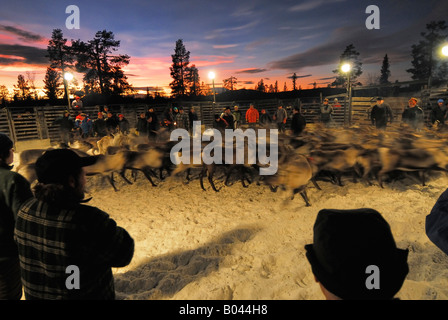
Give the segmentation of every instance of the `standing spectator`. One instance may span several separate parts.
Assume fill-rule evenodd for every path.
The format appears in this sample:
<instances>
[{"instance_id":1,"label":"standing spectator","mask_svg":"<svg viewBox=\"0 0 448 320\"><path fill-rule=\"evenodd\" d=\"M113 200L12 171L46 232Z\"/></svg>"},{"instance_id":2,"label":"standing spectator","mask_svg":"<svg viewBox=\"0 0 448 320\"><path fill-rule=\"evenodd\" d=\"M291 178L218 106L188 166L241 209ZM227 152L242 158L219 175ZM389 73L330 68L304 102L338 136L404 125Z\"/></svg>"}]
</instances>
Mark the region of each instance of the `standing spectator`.
<instances>
[{"instance_id":1,"label":"standing spectator","mask_svg":"<svg viewBox=\"0 0 448 320\"><path fill-rule=\"evenodd\" d=\"M74 130L75 123L74 125L74 120L71 118L70 113L68 110L64 110L64 115L58 118L54 121L52 125L55 126L55 125L59 126L59 131L60 135L61 143L68 145L72 140L71 135L73 128Z\"/></svg>"},{"instance_id":2,"label":"standing spectator","mask_svg":"<svg viewBox=\"0 0 448 320\"><path fill-rule=\"evenodd\" d=\"M20 275L20 271L19 258L16 244L14 241L14 227L19 207L29 199L34 197L30 187L30 183L21 175L11 170L14 159L13 141L5 134L0 132L0 242L1 246L0 255L0 300L20 300L22 293L22 287Z\"/></svg>"},{"instance_id":3,"label":"standing spectator","mask_svg":"<svg viewBox=\"0 0 448 320\"><path fill-rule=\"evenodd\" d=\"M227 107L224 112L221 116L220 118L224 121L225 125L225 129L234 129L234 122L235 120L230 108L231 107Z\"/></svg>"},{"instance_id":4,"label":"standing spectator","mask_svg":"<svg viewBox=\"0 0 448 320\"><path fill-rule=\"evenodd\" d=\"M280 105L277 110L273 117L276 122L279 132L284 132L287 119L287 113L285 109L282 108L284 107Z\"/></svg>"},{"instance_id":5,"label":"standing spectator","mask_svg":"<svg viewBox=\"0 0 448 320\"><path fill-rule=\"evenodd\" d=\"M175 121L175 126L176 128L180 128L188 130L189 128L189 119L188 114L184 113L184 111L182 107L178 109L180 110L176 116Z\"/></svg>"},{"instance_id":6,"label":"standing spectator","mask_svg":"<svg viewBox=\"0 0 448 320\"><path fill-rule=\"evenodd\" d=\"M325 98L323 103L321 107L320 108L320 119L323 124L328 127L330 127L332 123L332 117L333 109L331 105L329 105L329 101L328 98Z\"/></svg>"},{"instance_id":7,"label":"standing spectator","mask_svg":"<svg viewBox=\"0 0 448 320\"><path fill-rule=\"evenodd\" d=\"M77 118L75 121L75 127L77 128L82 139L86 139L86 138L91 136L92 132L93 126L91 119L84 113L81 113Z\"/></svg>"},{"instance_id":8,"label":"standing spectator","mask_svg":"<svg viewBox=\"0 0 448 320\"><path fill-rule=\"evenodd\" d=\"M164 127L167 127L171 132L174 128L174 126L175 116L173 112L173 108L171 107L169 107L165 113L164 116L163 123Z\"/></svg>"},{"instance_id":9,"label":"standing spectator","mask_svg":"<svg viewBox=\"0 0 448 320\"><path fill-rule=\"evenodd\" d=\"M136 130L138 132L139 136L146 136L148 133L148 125L145 113L141 112L139 117L137 121Z\"/></svg>"},{"instance_id":10,"label":"standing spectator","mask_svg":"<svg viewBox=\"0 0 448 320\"><path fill-rule=\"evenodd\" d=\"M246 112L245 118L247 123L248 123L250 128L254 128L259 121L259 114L258 110L254 108L254 104L250 104L250 106L248 110Z\"/></svg>"},{"instance_id":11,"label":"standing spectator","mask_svg":"<svg viewBox=\"0 0 448 320\"><path fill-rule=\"evenodd\" d=\"M234 106L234 110L233 113L232 113L235 119L234 129L235 127L235 129L239 128L241 123L242 117L241 111L239 111L239 107L238 106Z\"/></svg>"},{"instance_id":12,"label":"standing spectator","mask_svg":"<svg viewBox=\"0 0 448 320\"><path fill-rule=\"evenodd\" d=\"M378 97L377 100L377 104L372 108L371 113L371 117L372 125L375 125L377 129L384 130L386 129L388 120L389 120L391 124L393 120L393 115L392 111L390 107L387 103L384 103L384 99L382 97Z\"/></svg>"},{"instance_id":13,"label":"standing spectator","mask_svg":"<svg viewBox=\"0 0 448 320\"><path fill-rule=\"evenodd\" d=\"M125 117L123 114L119 114L118 117L118 128L120 132L126 135L130 133L129 132L130 127L129 122Z\"/></svg>"},{"instance_id":14,"label":"standing spectator","mask_svg":"<svg viewBox=\"0 0 448 320\"><path fill-rule=\"evenodd\" d=\"M99 137L99 138L103 137L107 135L107 132L106 121L105 121L103 112L98 112L97 118L93 123L93 133L95 137Z\"/></svg>"},{"instance_id":15,"label":"standing spectator","mask_svg":"<svg viewBox=\"0 0 448 320\"><path fill-rule=\"evenodd\" d=\"M433 107L431 111L430 116L431 124L435 125L436 121L438 121L439 126L444 126L444 124L447 112L447 109L444 103L444 99L439 99L436 106Z\"/></svg>"},{"instance_id":16,"label":"standing spectator","mask_svg":"<svg viewBox=\"0 0 448 320\"><path fill-rule=\"evenodd\" d=\"M159 124L157 115L154 111L153 107L150 107L147 113L146 112L147 128L148 137L150 140L154 140L157 136L157 132L159 129Z\"/></svg>"},{"instance_id":17,"label":"standing spectator","mask_svg":"<svg viewBox=\"0 0 448 320\"><path fill-rule=\"evenodd\" d=\"M319 211L314 226L313 244L305 245L307 259L311 265L314 276L327 300L392 300L401 288L409 271L407 260L408 250L398 249L389 225L377 210L365 208L366 209L343 210L325 209ZM372 268L377 274L376 280L369 280ZM372 282L377 282L373 288Z\"/></svg>"},{"instance_id":18,"label":"standing spectator","mask_svg":"<svg viewBox=\"0 0 448 320\"><path fill-rule=\"evenodd\" d=\"M189 124L190 128L189 128L191 135L193 132L193 123L194 121L198 121L198 116L196 112L195 111L194 107L191 107L190 110L189 115L188 113L189 119Z\"/></svg>"},{"instance_id":19,"label":"standing spectator","mask_svg":"<svg viewBox=\"0 0 448 320\"><path fill-rule=\"evenodd\" d=\"M406 124L408 125L415 130L419 130L423 128L424 122L424 111L417 105L418 101L416 98L411 98L408 102L408 107L406 107L402 114L402 121Z\"/></svg>"},{"instance_id":20,"label":"standing spectator","mask_svg":"<svg viewBox=\"0 0 448 320\"><path fill-rule=\"evenodd\" d=\"M35 165L38 183L35 187L35 197L26 202L19 211L15 228L14 235L18 248L26 300L106 300L115 299L114 281L112 267L123 267L129 264L134 254L134 241L125 229L118 226L108 214L95 207L85 205L86 174L83 167L94 164L96 157L80 157L70 149L56 149L47 151L37 160ZM79 274L79 287L75 289L67 287L67 266L75 266Z\"/></svg>"},{"instance_id":21,"label":"standing spectator","mask_svg":"<svg viewBox=\"0 0 448 320\"><path fill-rule=\"evenodd\" d=\"M80 97L79 96L75 96L75 100L73 100L72 105L72 109L75 110L76 113L79 114L83 112L83 103Z\"/></svg>"},{"instance_id":22,"label":"standing spectator","mask_svg":"<svg viewBox=\"0 0 448 320\"><path fill-rule=\"evenodd\" d=\"M341 104L339 103L337 98L334 98L333 108L342 108Z\"/></svg>"},{"instance_id":23,"label":"standing spectator","mask_svg":"<svg viewBox=\"0 0 448 320\"><path fill-rule=\"evenodd\" d=\"M300 135L305 128L306 126L306 120L304 116L300 113L300 109L297 107L293 109L293 115L291 123L291 130L293 135L296 136Z\"/></svg>"},{"instance_id":24,"label":"standing spectator","mask_svg":"<svg viewBox=\"0 0 448 320\"><path fill-rule=\"evenodd\" d=\"M218 130L223 134L226 127L226 123L225 122L220 116L221 115L215 114L214 117L213 127Z\"/></svg>"},{"instance_id":25,"label":"standing spectator","mask_svg":"<svg viewBox=\"0 0 448 320\"><path fill-rule=\"evenodd\" d=\"M261 111L260 120L260 124L264 127L269 127L272 122L272 118L270 116L266 111L267 110L263 109Z\"/></svg>"},{"instance_id":26,"label":"standing spectator","mask_svg":"<svg viewBox=\"0 0 448 320\"><path fill-rule=\"evenodd\" d=\"M106 128L108 133L108 135L112 135L116 133L118 124L118 122L114 115L109 111L107 114L107 119L105 120L106 124Z\"/></svg>"}]
</instances>

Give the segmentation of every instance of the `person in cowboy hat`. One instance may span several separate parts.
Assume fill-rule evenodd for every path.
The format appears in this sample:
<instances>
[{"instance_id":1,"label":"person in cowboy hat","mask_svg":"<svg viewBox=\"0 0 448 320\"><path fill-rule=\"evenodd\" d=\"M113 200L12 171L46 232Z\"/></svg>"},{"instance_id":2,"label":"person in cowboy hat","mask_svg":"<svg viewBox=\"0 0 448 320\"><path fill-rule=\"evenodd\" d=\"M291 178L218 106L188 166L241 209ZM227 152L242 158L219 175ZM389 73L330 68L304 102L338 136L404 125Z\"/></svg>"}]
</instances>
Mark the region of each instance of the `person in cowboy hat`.
<instances>
[{"instance_id":1,"label":"person in cowboy hat","mask_svg":"<svg viewBox=\"0 0 448 320\"><path fill-rule=\"evenodd\" d=\"M396 245L389 225L377 210L367 208L348 210L324 209L319 211L313 229L313 243L305 245L306 255L316 280L320 285L322 291L327 300L369 300L373 299L382 300L394 299L396 295L401 288L409 271L407 260L408 250L399 249Z\"/></svg>"},{"instance_id":2,"label":"person in cowboy hat","mask_svg":"<svg viewBox=\"0 0 448 320\"><path fill-rule=\"evenodd\" d=\"M55 149L46 151L36 162L35 166L38 182L34 188L35 197L26 201L18 212L14 233L14 237L17 244L22 272L21 276L26 300L90 300L115 299L115 294L112 267L123 267L129 264L134 254L134 241L125 229L119 227L107 213L95 207L86 205L90 199L85 199L86 177L85 167L96 164L97 156L80 157L71 149ZM68 278L67 269L70 265L78 268L79 286L75 288L67 285Z\"/></svg>"}]
</instances>

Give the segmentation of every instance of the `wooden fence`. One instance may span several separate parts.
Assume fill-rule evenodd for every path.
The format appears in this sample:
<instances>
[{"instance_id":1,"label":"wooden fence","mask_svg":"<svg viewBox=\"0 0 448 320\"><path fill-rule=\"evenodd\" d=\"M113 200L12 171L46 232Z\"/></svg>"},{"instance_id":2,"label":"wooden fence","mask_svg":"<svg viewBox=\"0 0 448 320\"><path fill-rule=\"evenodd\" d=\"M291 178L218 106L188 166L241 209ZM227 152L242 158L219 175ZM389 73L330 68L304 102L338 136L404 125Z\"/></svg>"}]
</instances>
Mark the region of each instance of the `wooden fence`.
<instances>
[{"instance_id":1,"label":"wooden fence","mask_svg":"<svg viewBox=\"0 0 448 320\"><path fill-rule=\"evenodd\" d=\"M308 124L319 122L319 112L322 96L303 102L297 99L280 101L275 99L254 101L234 101L214 103L208 102L188 102L173 104L147 105L143 104L127 105L108 105L110 111L116 114L121 113L128 119L131 128L135 128L140 113L145 113L151 105L161 121L165 112L169 107L180 106L187 112L194 107L199 119L206 128L213 127L214 114L221 114L226 107L230 107L233 111L235 105L239 106L243 118L251 102L259 112L263 109L272 117L280 104L287 110L288 116L287 127L289 127L293 108L299 106ZM43 107L36 107L5 109L0 110L0 131L9 135L15 142L27 140L42 139L49 139L51 143L59 141L58 127L53 124L56 119L62 116L67 107L64 106L47 106ZM336 126L348 125L349 121L353 125L371 125L370 114L370 109L377 102L371 97L352 97L350 116L348 105L344 96L337 96L340 107L334 107L333 119ZM401 121L401 115L407 104L408 98L399 97L397 98L385 98L385 100L392 108L395 122ZM83 111L89 115L92 120L97 119L97 113L103 109L99 106L87 106ZM330 105L334 104L333 97L330 97ZM425 110L427 120L429 115L429 110ZM72 111L72 116L76 115Z\"/></svg>"}]
</instances>

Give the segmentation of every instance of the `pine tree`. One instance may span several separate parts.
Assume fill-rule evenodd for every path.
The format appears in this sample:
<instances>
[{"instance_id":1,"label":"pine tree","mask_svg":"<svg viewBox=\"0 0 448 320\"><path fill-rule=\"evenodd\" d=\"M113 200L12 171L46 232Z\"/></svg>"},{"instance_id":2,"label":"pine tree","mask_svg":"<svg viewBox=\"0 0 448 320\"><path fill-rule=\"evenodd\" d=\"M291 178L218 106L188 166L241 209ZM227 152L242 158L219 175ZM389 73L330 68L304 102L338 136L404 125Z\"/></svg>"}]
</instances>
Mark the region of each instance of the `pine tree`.
<instances>
[{"instance_id":1,"label":"pine tree","mask_svg":"<svg viewBox=\"0 0 448 320\"><path fill-rule=\"evenodd\" d=\"M422 32L421 35L424 38L417 44L412 45L412 56L413 60L411 62L413 67L405 71L412 74L412 79L417 80L426 80L430 86L432 81L442 81L447 79L448 63L439 59L436 53L440 46L446 39L448 35L446 32L447 26L445 21L432 21L426 25L426 32Z\"/></svg>"},{"instance_id":2,"label":"pine tree","mask_svg":"<svg viewBox=\"0 0 448 320\"><path fill-rule=\"evenodd\" d=\"M175 52L172 56L172 65L170 68L170 73L173 80L170 84L172 91L172 95L177 97L180 96L184 96L186 93L186 86L187 82L186 80L187 68L189 64L190 52L186 50L182 39L176 40Z\"/></svg>"},{"instance_id":3,"label":"pine tree","mask_svg":"<svg viewBox=\"0 0 448 320\"><path fill-rule=\"evenodd\" d=\"M189 95L194 96L200 95L200 81L199 72L195 65L194 64L190 67L186 67L186 72L185 79L189 89Z\"/></svg>"},{"instance_id":4,"label":"pine tree","mask_svg":"<svg viewBox=\"0 0 448 320\"><path fill-rule=\"evenodd\" d=\"M59 95L61 90L59 88L62 84L61 80L61 76L59 72L52 68L48 67L45 75L45 79L43 80L44 84L44 89L45 93L49 100L55 100Z\"/></svg>"},{"instance_id":5,"label":"pine tree","mask_svg":"<svg viewBox=\"0 0 448 320\"><path fill-rule=\"evenodd\" d=\"M120 41L116 40L112 31L103 30L96 33L94 38L86 42L79 40L73 41L72 45L72 49L77 58L76 67L78 72L84 73L83 81L87 85L94 91L104 94L120 94L132 90L131 86L128 82L122 68L130 63L130 56L123 54L115 55L111 54L119 49Z\"/></svg>"},{"instance_id":6,"label":"pine tree","mask_svg":"<svg viewBox=\"0 0 448 320\"><path fill-rule=\"evenodd\" d=\"M389 78L391 74L390 69L390 65L388 57L388 55L386 54L383 60L381 71L380 79L379 80L380 84L388 84L390 83Z\"/></svg>"},{"instance_id":7,"label":"pine tree","mask_svg":"<svg viewBox=\"0 0 448 320\"><path fill-rule=\"evenodd\" d=\"M30 87L28 83L28 82L23 75L19 74L18 77L17 85L14 85L14 89L15 95L20 100L26 100L31 98L30 93Z\"/></svg>"}]
</instances>

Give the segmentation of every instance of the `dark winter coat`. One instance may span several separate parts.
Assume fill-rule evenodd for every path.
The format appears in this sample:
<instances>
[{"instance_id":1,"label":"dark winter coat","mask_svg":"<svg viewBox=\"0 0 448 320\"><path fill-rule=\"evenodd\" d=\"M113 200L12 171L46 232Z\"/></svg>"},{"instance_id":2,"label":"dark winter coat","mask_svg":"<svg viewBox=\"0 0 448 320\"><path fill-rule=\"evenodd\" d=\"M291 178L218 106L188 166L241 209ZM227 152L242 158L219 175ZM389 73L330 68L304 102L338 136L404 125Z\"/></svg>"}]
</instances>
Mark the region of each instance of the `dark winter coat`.
<instances>
[{"instance_id":1,"label":"dark winter coat","mask_svg":"<svg viewBox=\"0 0 448 320\"><path fill-rule=\"evenodd\" d=\"M146 115L146 119L149 120L151 117L152 119L150 120L152 121L147 121L147 130L150 131L155 131L159 130L159 122L157 114L154 112L147 112Z\"/></svg>"},{"instance_id":2,"label":"dark winter coat","mask_svg":"<svg viewBox=\"0 0 448 320\"><path fill-rule=\"evenodd\" d=\"M141 135L145 135L147 134L148 126L147 119L145 118L138 118L137 122L136 129L139 133Z\"/></svg>"},{"instance_id":3,"label":"dark winter coat","mask_svg":"<svg viewBox=\"0 0 448 320\"><path fill-rule=\"evenodd\" d=\"M447 112L447 110L445 106L444 105L442 109L439 105L437 105L432 108L430 116L431 123L434 124L437 120L441 123L439 124L444 124L445 119Z\"/></svg>"},{"instance_id":4,"label":"dark winter coat","mask_svg":"<svg viewBox=\"0 0 448 320\"><path fill-rule=\"evenodd\" d=\"M301 114L299 113L295 113L292 118L291 124L291 128L292 132L294 135L298 135L305 129L306 125L306 121L305 117Z\"/></svg>"},{"instance_id":5,"label":"dark winter coat","mask_svg":"<svg viewBox=\"0 0 448 320\"><path fill-rule=\"evenodd\" d=\"M415 129L422 128L424 123L424 112L421 108L416 105L415 107L411 108L407 107L402 114L402 121L410 126Z\"/></svg>"},{"instance_id":6,"label":"dark winter coat","mask_svg":"<svg viewBox=\"0 0 448 320\"><path fill-rule=\"evenodd\" d=\"M74 127L74 119L69 116L65 116L64 114L64 116L57 118L53 123L53 125L55 125L59 126L60 131L63 132L70 132Z\"/></svg>"},{"instance_id":7,"label":"dark winter coat","mask_svg":"<svg viewBox=\"0 0 448 320\"><path fill-rule=\"evenodd\" d=\"M103 137L107 135L107 128L105 119L101 118L102 119L96 119L93 123L93 131L97 137Z\"/></svg>"},{"instance_id":8,"label":"dark winter coat","mask_svg":"<svg viewBox=\"0 0 448 320\"><path fill-rule=\"evenodd\" d=\"M371 117L372 125L376 125L377 128L385 128L387 125L388 119L391 123L393 119L393 114L391 109L389 105L384 103L383 104L374 106L371 111Z\"/></svg>"},{"instance_id":9,"label":"dark winter coat","mask_svg":"<svg viewBox=\"0 0 448 320\"><path fill-rule=\"evenodd\" d=\"M21 175L12 171L8 168L0 166L0 261L10 257L17 257L17 247L13 239L14 230L14 226L19 208L27 200L33 197L33 194L30 188L30 183Z\"/></svg>"}]
</instances>

